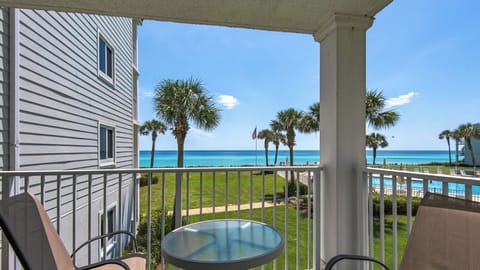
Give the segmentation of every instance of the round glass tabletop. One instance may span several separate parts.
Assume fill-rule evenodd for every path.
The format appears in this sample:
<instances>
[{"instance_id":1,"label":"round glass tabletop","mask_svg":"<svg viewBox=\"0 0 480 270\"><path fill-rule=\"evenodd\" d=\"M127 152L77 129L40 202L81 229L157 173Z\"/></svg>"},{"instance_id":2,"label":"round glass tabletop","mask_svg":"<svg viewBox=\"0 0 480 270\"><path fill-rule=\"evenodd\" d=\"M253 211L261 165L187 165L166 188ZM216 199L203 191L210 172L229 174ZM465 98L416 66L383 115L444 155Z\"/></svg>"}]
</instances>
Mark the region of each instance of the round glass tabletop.
<instances>
[{"instance_id":1,"label":"round glass tabletop","mask_svg":"<svg viewBox=\"0 0 480 270\"><path fill-rule=\"evenodd\" d=\"M187 225L179 228L167 234L162 242L162 253L167 262L179 267L186 269L247 269L264 264L274 259L281 253L283 246L283 238L277 230L265 224L253 221L243 220L211 220Z\"/></svg>"}]
</instances>

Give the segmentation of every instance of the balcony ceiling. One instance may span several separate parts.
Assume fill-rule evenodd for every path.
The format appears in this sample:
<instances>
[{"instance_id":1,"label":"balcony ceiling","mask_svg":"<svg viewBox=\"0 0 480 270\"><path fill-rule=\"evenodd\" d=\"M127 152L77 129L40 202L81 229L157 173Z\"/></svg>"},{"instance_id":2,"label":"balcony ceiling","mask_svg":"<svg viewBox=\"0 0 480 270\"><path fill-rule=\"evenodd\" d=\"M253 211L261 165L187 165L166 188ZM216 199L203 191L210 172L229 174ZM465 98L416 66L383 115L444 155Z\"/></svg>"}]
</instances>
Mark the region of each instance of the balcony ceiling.
<instances>
[{"instance_id":1,"label":"balcony ceiling","mask_svg":"<svg viewBox=\"0 0 480 270\"><path fill-rule=\"evenodd\" d=\"M336 13L372 17L393 0L73 0L0 0L0 5L17 7L100 14L166 21L200 24L228 26L312 34L322 27L329 15Z\"/></svg>"}]
</instances>

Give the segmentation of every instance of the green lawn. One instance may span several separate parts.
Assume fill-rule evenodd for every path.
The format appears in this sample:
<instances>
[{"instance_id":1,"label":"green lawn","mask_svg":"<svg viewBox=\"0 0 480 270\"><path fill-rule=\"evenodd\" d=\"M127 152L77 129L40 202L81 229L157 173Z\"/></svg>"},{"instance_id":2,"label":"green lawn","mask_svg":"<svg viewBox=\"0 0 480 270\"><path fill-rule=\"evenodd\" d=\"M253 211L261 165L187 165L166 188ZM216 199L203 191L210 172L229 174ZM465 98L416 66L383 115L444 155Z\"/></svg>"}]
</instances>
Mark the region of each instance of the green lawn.
<instances>
[{"instance_id":1,"label":"green lawn","mask_svg":"<svg viewBox=\"0 0 480 270\"><path fill-rule=\"evenodd\" d=\"M219 172L215 173L215 185L213 185L213 172L202 173L202 189L200 189L200 173L189 173L189 192L188 201L189 209L200 208L200 193L202 193L202 203L203 207L211 207L215 198L215 206L224 206L226 194L227 196L228 204L237 205L239 200L241 204L246 204L250 202L250 179L252 179L252 202L258 202L262 200L262 179L264 179L264 194L271 197L273 193L274 183L274 174L265 174L245 172L236 173L228 172L228 181L225 172ZM175 173L169 173L165 175L165 207L167 212L173 210L173 205L175 194ZM162 174L156 174L160 181L156 184L152 185L152 209L161 209L162 197ZM140 196L141 212L143 216L146 215L148 192L147 187L140 187ZM185 172L183 176L182 193L182 208L186 210L187 194L187 176ZM276 193L283 192L285 181L282 177L276 176ZM240 180L240 193L238 193L238 186ZM213 192L213 186L215 186L215 192Z\"/></svg>"},{"instance_id":2,"label":"green lawn","mask_svg":"<svg viewBox=\"0 0 480 270\"><path fill-rule=\"evenodd\" d=\"M252 177L252 199L254 203L262 200L262 176L264 180L264 195L273 195L273 174L252 174L248 172L228 173L228 203L236 205L240 199L241 204L250 203L250 177ZM296 209L288 207L288 250L289 256L288 269L296 269ZM299 253L300 269L307 269L307 248L308 238L312 239L313 235L307 235L308 218L300 214ZM190 173L188 202L191 209L200 207L200 182L198 173ZM226 172L217 172L215 176L215 206L225 206L226 184ZM211 206L213 201L213 178L211 172L202 174L202 182L203 194L202 199L204 207ZM391 234L392 230L392 218L388 216L385 223L385 261L390 268L393 263L392 255L393 247ZM165 196L166 210L171 211L173 207L175 180L175 174L165 174ZM399 263L405 248L407 237L406 216L398 216L398 241ZM152 185L152 209L161 209L162 176L158 175L160 180L158 184ZM379 259L380 253L379 218L374 220L374 256ZM285 214L285 206L279 206L276 210L276 228L284 234L285 230L284 222ZM142 221L146 217L147 199L147 187L141 187L140 194ZM264 222L273 226L273 208L264 208ZM216 218L237 218L237 210L226 213L216 213ZM262 209L253 209L252 214L253 220L262 221ZM276 193L283 192L284 179L277 175L277 182ZM284 269L285 261L284 252L277 260L277 269ZM186 180L182 187L183 197L183 208L186 209ZM242 210L239 218L250 219L250 210ZM200 220L200 215L190 215L189 224ZM202 220L214 218L209 214L203 214ZM264 269L273 269L273 263L269 263ZM239 177L240 179L240 197L237 193ZM309 221L311 225L313 230L312 220Z\"/></svg>"},{"instance_id":3,"label":"green lawn","mask_svg":"<svg viewBox=\"0 0 480 270\"><path fill-rule=\"evenodd\" d=\"M392 216L386 216L385 225L385 264L391 269L393 269L393 239L392 234L393 230L392 221ZM398 264L399 266L405 249L408 237L407 228L407 220L406 216L398 216L397 220L397 224L398 260ZM381 260L380 245L380 219L375 217L374 222L374 257Z\"/></svg>"}]
</instances>

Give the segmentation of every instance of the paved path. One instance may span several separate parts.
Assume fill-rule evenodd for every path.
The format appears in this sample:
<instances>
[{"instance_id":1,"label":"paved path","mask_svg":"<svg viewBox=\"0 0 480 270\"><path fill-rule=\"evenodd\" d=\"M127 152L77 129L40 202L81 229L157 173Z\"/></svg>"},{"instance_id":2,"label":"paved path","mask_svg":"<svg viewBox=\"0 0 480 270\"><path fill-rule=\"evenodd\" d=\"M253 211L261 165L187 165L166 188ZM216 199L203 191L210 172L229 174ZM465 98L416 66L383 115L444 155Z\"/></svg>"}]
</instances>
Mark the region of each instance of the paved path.
<instances>
[{"instance_id":1,"label":"paved path","mask_svg":"<svg viewBox=\"0 0 480 270\"><path fill-rule=\"evenodd\" d=\"M208 214L213 213L213 208L211 207L204 207L202 211L202 214ZM200 213L200 208L195 208L197 209L189 209L189 215L199 215ZM225 212L225 206L219 206L215 207L215 213L221 213ZM252 209L257 209L262 208L262 203L260 202L254 202L256 203L252 203ZM238 209L238 205L234 205L230 204L227 210L228 212L233 211L237 211ZM240 210L246 210L250 209L250 204L241 204L240 206ZM267 208L272 207L275 205L271 202L264 201L264 207ZM182 216L186 216L187 215L187 211L186 210L182 210ZM167 215L173 215L173 211L169 211ZM282 205L283 205L283 201L282 203L277 203L277 206Z\"/></svg>"}]
</instances>

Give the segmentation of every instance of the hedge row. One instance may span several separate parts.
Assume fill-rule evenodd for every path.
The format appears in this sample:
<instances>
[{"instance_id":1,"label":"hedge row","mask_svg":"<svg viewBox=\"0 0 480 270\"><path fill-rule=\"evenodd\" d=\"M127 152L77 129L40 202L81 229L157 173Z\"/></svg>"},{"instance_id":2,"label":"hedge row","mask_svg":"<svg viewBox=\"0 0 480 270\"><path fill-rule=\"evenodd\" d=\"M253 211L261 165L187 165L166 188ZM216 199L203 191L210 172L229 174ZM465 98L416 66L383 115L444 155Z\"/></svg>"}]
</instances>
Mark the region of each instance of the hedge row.
<instances>
[{"instance_id":1,"label":"hedge row","mask_svg":"<svg viewBox=\"0 0 480 270\"><path fill-rule=\"evenodd\" d=\"M141 188L143 186L147 186L148 184L148 174L142 174L140 180L140 184ZM158 177L156 176L152 176L151 183L152 184L157 184L159 181Z\"/></svg>"},{"instance_id":2,"label":"hedge row","mask_svg":"<svg viewBox=\"0 0 480 270\"><path fill-rule=\"evenodd\" d=\"M397 198L397 214L402 215L407 215L407 196L401 196L397 195L396 200ZM374 216L379 217L380 215L380 194L374 192L373 197L373 212ZM387 216L392 214L392 195L384 195L384 212ZM412 209L412 216L415 216L421 201L421 198L412 197L411 205Z\"/></svg>"}]
</instances>

